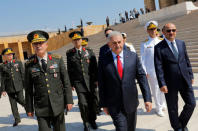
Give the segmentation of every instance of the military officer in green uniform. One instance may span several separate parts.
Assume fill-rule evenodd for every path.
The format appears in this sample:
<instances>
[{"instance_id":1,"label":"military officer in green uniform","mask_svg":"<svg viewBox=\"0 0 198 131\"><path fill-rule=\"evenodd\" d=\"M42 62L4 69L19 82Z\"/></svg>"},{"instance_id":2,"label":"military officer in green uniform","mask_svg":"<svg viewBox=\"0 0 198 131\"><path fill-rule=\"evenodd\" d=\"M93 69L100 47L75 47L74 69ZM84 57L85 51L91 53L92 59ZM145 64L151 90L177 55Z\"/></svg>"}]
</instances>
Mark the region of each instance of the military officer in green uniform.
<instances>
[{"instance_id":1,"label":"military officer in green uniform","mask_svg":"<svg viewBox=\"0 0 198 131\"><path fill-rule=\"evenodd\" d=\"M82 38L82 43L81 44L83 48L84 46L84 48L88 46L88 38L84 38L86 37Z\"/></svg>"},{"instance_id":2,"label":"military officer in green uniform","mask_svg":"<svg viewBox=\"0 0 198 131\"><path fill-rule=\"evenodd\" d=\"M28 34L27 38L30 43L32 43L35 53L25 64L25 78L26 86L25 97L27 106L26 110L29 117L34 117L34 110L38 121L38 125L39 131L65 131L65 121L64 112L65 108L68 111L72 109L73 103L72 93L72 89L70 85L68 75L64 64L63 59L60 55L52 54L47 51L48 44L47 41L49 37L48 33L40 30L36 30Z\"/></svg>"},{"instance_id":3,"label":"military officer in green uniform","mask_svg":"<svg viewBox=\"0 0 198 131\"><path fill-rule=\"evenodd\" d=\"M2 55L4 55L5 61L1 66L2 74L1 85L2 91L2 95L5 96L6 96L6 92L8 95L11 107L12 113L15 119L13 126L17 126L21 121L20 116L18 110L17 103L21 104L24 108L25 106L25 102L23 93L24 81L24 69L21 61L19 61L13 58L14 53L12 49L13 48L7 48L2 51Z\"/></svg>"},{"instance_id":4,"label":"military officer in green uniform","mask_svg":"<svg viewBox=\"0 0 198 131\"><path fill-rule=\"evenodd\" d=\"M96 112L98 107L96 102L97 82L97 72L98 74L97 63L96 58L94 53L93 50L87 47L85 48L81 46L82 42L82 33L78 31L75 31L71 33L70 32L69 36L72 40L73 45L74 43L74 48L68 50L66 54L67 58L67 67L70 80L72 87L74 87L77 93L78 98L78 102L81 114L81 117L83 121L84 127L84 131L88 131L90 130L89 126L90 124L93 129L97 129L97 125L95 121L96 119Z\"/></svg>"}]
</instances>

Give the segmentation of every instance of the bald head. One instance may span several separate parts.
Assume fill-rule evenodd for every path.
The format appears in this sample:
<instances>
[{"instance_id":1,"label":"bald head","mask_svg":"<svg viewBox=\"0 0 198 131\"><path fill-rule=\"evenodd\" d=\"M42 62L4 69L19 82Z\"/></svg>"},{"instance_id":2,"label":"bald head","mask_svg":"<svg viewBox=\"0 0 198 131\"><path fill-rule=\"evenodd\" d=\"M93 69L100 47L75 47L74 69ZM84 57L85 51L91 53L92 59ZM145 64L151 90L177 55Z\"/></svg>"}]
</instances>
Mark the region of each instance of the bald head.
<instances>
[{"instance_id":1,"label":"bald head","mask_svg":"<svg viewBox=\"0 0 198 131\"><path fill-rule=\"evenodd\" d=\"M177 32L175 24L171 23L168 23L164 25L163 30L163 34L166 36L164 37L170 41L174 41L176 36L176 30Z\"/></svg>"}]
</instances>

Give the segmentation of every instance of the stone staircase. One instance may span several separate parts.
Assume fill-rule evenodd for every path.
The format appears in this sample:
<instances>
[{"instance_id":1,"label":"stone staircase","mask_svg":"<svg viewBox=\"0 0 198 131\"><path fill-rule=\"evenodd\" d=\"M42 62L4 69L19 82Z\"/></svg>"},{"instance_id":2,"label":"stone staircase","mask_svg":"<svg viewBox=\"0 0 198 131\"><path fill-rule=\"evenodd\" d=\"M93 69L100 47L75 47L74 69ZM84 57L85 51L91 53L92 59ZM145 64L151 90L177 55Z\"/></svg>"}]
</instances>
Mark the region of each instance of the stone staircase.
<instances>
[{"instance_id":1,"label":"stone staircase","mask_svg":"<svg viewBox=\"0 0 198 131\"><path fill-rule=\"evenodd\" d=\"M185 41L186 42L187 50L193 68L193 72L198 73L198 11L193 11L191 14L164 21L158 21L159 23L159 27L162 28L165 23L171 22L176 24L177 28L177 39L180 39ZM127 40L128 42L132 42L139 56L140 50L140 43L146 39L147 37L146 31L144 30L144 26L141 26L138 21L139 20L132 20L134 21L129 21L123 24L121 24L110 27L118 31L127 33ZM99 48L106 43L106 39L104 36L104 32L100 32L100 33L87 37L89 38L89 46L93 49L97 56L98 56L99 52ZM61 55L65 58L66 51L74 46L71 43L57 50L53 51L53 52Z\"/></svg>"}]
</instances>

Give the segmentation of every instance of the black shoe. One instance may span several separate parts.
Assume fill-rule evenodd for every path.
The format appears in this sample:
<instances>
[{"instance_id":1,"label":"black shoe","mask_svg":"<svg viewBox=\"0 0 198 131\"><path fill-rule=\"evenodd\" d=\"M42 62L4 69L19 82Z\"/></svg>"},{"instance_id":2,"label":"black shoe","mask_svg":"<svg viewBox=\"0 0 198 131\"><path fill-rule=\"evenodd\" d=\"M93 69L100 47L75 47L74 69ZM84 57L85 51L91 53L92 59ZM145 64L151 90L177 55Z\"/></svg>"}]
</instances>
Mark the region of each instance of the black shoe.
<instances>
[{"instance_id":1,"label":"black shoe","mask_svg":"<svg viewBox=\"0 0 198 131\"><path fill-rule=\"evenodd\" d=\"M95 121L93 122L90 123L90 124L93 129L97 129L98 127Z\"/></svg>"},{"instance_id":2,"label":"black shoe","mask_svg":"<svg viewBox=\"0 0 198 131\"><path fill-rule=\"evenodd\" d=\"M186 127L182 129L184 130L182 131L189 131L187 127Z\"/></svg>"},{"instance_id":3,"label":"black shoe","mask_svg":"<svg viewBox=\"0 0 198 131\"><path fill-rule=\"evenodd\" d=\"M13 127L18 126L18 124L22 121L16 121L13 123Z\"/></svg>"},{"instance_id":4,"label":"black shoe","mask_svg":"<svg viewBox=\"0 0 198 131\"><path fill-rule=\"evenodd\" d=\"M84 131L90 131L90 130L89 126L85 126L84 129Z\"/></svg>"}]
</instances>

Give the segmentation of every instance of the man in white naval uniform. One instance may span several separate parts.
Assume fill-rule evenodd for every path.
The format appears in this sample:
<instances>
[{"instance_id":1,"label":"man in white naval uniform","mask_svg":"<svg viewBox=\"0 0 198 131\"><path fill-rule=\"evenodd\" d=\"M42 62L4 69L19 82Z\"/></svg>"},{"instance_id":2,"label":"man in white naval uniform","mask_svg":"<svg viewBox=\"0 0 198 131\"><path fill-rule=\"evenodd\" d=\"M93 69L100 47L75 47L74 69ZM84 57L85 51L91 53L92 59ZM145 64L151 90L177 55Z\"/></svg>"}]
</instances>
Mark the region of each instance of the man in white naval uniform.
<instances>
[{"instance_id":1,"label":"man in white naval uniform","mask_svg":"<svg viewBox=\"0 0 198 131\"><path fill-rule=\"evenodd\" d=\"M141 53L141 60L143 68L145 71L147 75L147 78L149 82L153 97L155 102L157 116L158 115L162 117L165 116L164 112L162 111L166 109L165 97L163 92L161 92L159 87L155 71L154 62L154 46L158 44L162 39L158 37L157 38L156 31L157 33L157 28L158 24L157 21L148 21L145 26L145 30L147 30L148 35L149 35L147 40L141 44L140 55Z\"/></svg>"}]
</instances>

